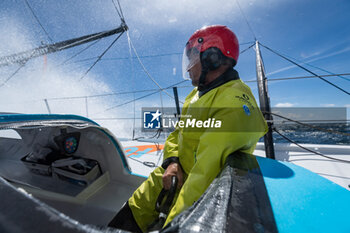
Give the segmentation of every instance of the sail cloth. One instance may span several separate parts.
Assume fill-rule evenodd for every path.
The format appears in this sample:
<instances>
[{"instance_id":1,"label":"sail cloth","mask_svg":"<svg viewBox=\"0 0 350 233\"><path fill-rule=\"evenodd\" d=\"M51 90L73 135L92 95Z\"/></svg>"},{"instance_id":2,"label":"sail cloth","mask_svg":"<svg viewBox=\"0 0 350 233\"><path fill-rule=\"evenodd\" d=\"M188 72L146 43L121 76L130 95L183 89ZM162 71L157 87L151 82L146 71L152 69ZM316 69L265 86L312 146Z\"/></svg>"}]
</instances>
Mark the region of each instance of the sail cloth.
<instances>
[{"instance_id":1,"label":"sail cloth","mask_svg":"<svg viewBox=\"0 0 350 233\"><path fill-rule=\"evenodd\" d=\"M167 226L161 233L178 232L278 232L270 202L265 186L264 180L258 163L255 156L242 153L236 153L229 156L223 170L197 202L189 208L176 217Z\"/></svg>"}]
</instances>

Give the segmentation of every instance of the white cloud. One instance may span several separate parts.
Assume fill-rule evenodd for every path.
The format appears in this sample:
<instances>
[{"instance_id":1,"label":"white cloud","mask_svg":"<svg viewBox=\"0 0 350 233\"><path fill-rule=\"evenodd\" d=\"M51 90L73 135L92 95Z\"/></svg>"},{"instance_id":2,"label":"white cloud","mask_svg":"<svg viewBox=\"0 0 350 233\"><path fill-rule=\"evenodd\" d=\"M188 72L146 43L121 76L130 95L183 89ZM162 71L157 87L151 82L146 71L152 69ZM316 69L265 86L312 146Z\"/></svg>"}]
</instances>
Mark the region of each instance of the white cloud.
<instances>
[{"instance_id":1,"label":"white cloud","mask_svg":"<svg viewBox=\"0 0 350 233\"><path fill-rule=\"evenodd\" d=\"M305 61L309 63L315 61L327 58L341 54L350 51L350 46L348 46L344 48L334 52L327 54L323 56L317 57L313 59L307 61Z\"/></svg>"},{"instance_id":2,"label":"white cloud","mask_svg":"<svg viewBox=\"0 0 350 233\"><path fill-rule=\"evenodd\" d=\"M174 23L177 22L177 18L170 18L168 22L170 23Z\"/></svg>"},{"instance_id":3,"label":"white cloud","mask_svg":"<svg viewBox=\"0 0 350 233\"><path fill-rule=\"evenodd\" d=\"M320 106L325 107L335 107L335 104L323 104Z\"/></svg>"},{"instance_id":4,"label":"white cloud","mask_svg":"<svg viewBox=\"0 0 350 233\"><path fill-rule=\"evenodd\" d=\"M189 21L193 25L214 19L222 18L223 19L229 15L232 17L238 17L231 13L233 12L237 12L237 5L229 1L220 0L216 1L206 0L189 1L183 0L174 1L155 0L151 1L139 1L135 4L129 3L124 3L126 17L133 22L137 21L138 23L160 27L167 26L170 24L180 26L178 25L187 26ZM133 13L131 14L130 9ZM130 4L130 6L125 5Z\"/></svg>"},{"instance_id":5,"label":"white cloud","mask_svg":"<svg viewBox=\"0 0 350 233\"><path fill-rule=\"evenodd\" d=\"M306 59L312 57L317 56L321 54L321 51L319 51L308 53L305 51L304 51L300 53L300 57L304 59Z\"/></svg>"},{"instance_id":6,"label":"white cloud","mask_svg":"<svg viewBox=\"0 0 350 233\"><path fill-rule=\"evenodd\" d=\"M292 65L288 66L287 66L271 72L269 72L265 75L268 76L282 72L293 68L295 68L298 66Z\"/></svg>"},{"instance_id":7,"label":"white cloud","mask_svg":"<svg viewBox=\"0 0 350 233\"><path fill-rule=\"evenodd\" d=\"M343 107L350 108L350 104L345 104L347 105L343 105L345 106Z\"/></svg>"},{"instance_id":8,"label":"white cloud","mask_svg":"<svg viewBox=\"0 0 350 233\"><path fill-rule=\"evenodd\" d=\"M274 106L277 107L291 107L295 106L295 104L286 102L287 103L278 103Z\"/></svg>"},{"instance_id":9,"label":"white cloud","mask_svg":"<svg viewBox=\"0 0 350 233\"><path fill-rule=\"evenodd\" d=\"M147 27L152 26L151 30L166 29L170 26L175 27L179 27L183 29L188 26L198 28L206 24L216 24L221 21L229 19L233 21L242 17L237 4L233 1L221 0L211 1L213 0L179 0L175 1L153 0L147 1L120 1L121 5L127 24L132 28L137 27L141 29ZM96 1L87 1L80 4L88 10L89 10L88 15L105 22L107 25L111 25L111 22L116 22L118 17L117 13L112 4L113 3L104 4L96 3ZM240 6L247 16L249 15L249 9L255 8L259 8L267 6L271 7L274 4L280 2L275 0L264 1L254 0L248 1L240 1Z\"/></svg>"}]
</instances>

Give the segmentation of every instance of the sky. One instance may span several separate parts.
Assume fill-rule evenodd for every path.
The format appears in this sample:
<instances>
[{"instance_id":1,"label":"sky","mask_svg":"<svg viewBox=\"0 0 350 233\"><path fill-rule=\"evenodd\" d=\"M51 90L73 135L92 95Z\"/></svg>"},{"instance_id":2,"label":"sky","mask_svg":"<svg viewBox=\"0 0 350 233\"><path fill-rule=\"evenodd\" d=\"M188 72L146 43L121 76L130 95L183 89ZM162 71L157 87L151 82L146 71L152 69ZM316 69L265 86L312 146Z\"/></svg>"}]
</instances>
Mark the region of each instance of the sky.
<instances>
[{"instance_id":1,"label":"sky","mask_svg":"<svg viewBox=\"0 0 350 233\"><path fill-rule=\"evenodd\" d=\"M19 65L0 67L0 112L46 113L71 113L90 117L118 134L123 135L130 131L130 126L133 122L126 119L110 119L134 117L134 111L139 119L141 107L174 106L174 100L165 93L158 93L123 106L117 106L152 92L140 92L133 94L111 95L96 98L91 96L124 92L159 89L148 77L145 71L162 87L167 87L176 83L183 81L181 68L182 54L186 42L195 30L208 25L219 24L228 26L238 37L241 51L253 44L256 38L260 43L282 54L293 58L318 75L323 75L328 73L313 67L318 67L333 73L350 73L350 28L347 24L350 20L350 2L345 0L273 0L223 1L195 0L191 1L137 0L132 1L120 0L122 11L129 29L129 37L143 65L135 57L135 52L129 47L128 36L125 32L82 80L81 78L102 52L113 42L117 35L102 39L67 62L67 60L85 48L89 44L30 60L11 78L5 82L19 67ZM112 0L69 1L41 0L1 0L0 8L0 57L27 50L40 46L118 27L121 22ZM261 47L267 77L269 94L272 107L350 107L350 96L318 78L281 81L270 81L276 78L307 76L312 75ZM255 51L250 49L240 55L236 69L252 90L254 95L258 99L255 65ZM326 78L350 93L350 76ZM182 102L192 88L188 81L179 85L179 97ZM37 20L28 7L36 14ZM172 96L172 88L167 93ZM313 68L302 63L309 63Z\"/></svg>"}]
</instances>

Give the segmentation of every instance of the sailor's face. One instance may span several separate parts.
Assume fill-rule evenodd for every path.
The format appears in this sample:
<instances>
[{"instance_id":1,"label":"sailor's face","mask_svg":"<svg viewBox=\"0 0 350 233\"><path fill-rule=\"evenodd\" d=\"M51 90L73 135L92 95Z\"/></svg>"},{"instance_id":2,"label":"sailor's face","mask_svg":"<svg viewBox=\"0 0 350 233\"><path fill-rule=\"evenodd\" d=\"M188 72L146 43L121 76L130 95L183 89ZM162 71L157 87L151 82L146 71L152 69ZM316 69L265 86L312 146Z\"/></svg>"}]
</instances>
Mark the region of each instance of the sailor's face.
<instances>
[{"instance_id":1,"label":"sailor's face","mask_svg":"<svg viewBox=\"0 0 350 233\"><path fill-rule=\"evenodd\" d=\"M200 53L198 48L194 47L191 48L187 49L186 50L187 64L188 64L186 69L188 73L190 78L192 81L192 85L194 86L198 86L202 68L200 60Z\"/></svg>"},{"instance_id":2,"label":"sailor's face","mask_svg":"<svg viewBox=\"0 0 350 233\"><path fill-rule=\"evenodd\" d=\"M192 85L194 86L198 86L201 73L202 69L202 67L200 61L199 61L188 70L190 78L192 81Z\"/></svg>"}]
</instances>

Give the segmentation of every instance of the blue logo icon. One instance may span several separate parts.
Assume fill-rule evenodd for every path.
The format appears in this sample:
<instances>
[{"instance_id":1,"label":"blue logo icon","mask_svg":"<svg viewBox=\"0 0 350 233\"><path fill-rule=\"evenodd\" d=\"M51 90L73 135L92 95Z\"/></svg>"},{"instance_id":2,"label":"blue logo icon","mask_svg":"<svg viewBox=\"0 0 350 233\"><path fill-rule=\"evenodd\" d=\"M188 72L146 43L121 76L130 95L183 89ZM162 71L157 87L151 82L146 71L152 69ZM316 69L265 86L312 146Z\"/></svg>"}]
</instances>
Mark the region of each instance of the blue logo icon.
<instances>
[{"instance_id":1,"label":"blue logo icon","mask_svg":"<svg viewBox=\"0 0 350 233\"><path fill-rule=\"evenodd\" d=\"M161 126L161 113L157 108L157 111L144 111L143 113L143 117L144 129L159 129Z\"/></svg>"},{"instance_id":2,"label":"blue logo icon","mask_svg":"<svg viewBox=\"0 0 350 233\"><path fill-rule=\"evenodd\" d=\"M243 108L246 115L249 116L251 113L249 107L247 105L243 105Z\"/></svg>"}]
</instances>

